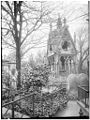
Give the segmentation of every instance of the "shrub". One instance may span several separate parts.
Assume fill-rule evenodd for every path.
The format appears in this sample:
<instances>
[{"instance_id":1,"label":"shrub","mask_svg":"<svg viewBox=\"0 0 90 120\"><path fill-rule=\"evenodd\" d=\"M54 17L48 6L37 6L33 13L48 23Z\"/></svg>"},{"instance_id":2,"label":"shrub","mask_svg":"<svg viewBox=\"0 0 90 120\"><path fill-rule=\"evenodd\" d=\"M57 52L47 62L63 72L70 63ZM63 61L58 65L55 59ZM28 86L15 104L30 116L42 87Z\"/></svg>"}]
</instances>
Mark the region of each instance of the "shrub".
<instances>
[{"instance_id":1,"label":"shrub","mask_svg":"<svg viewBox=\"0 0 90 120\"><path fill-rule=\"evenodd\" d=\"M37 87L47 86L46 85L48 81L49 73L49 67L45 65L40 65L42 66L38 65L31 68L29 65L29 64L25 66L22 70L22 74L21 79L22 77L22 82L25 88L26 87L28 89L32 86L34 86L34 88Z\"/></svg>"}]
</instances>

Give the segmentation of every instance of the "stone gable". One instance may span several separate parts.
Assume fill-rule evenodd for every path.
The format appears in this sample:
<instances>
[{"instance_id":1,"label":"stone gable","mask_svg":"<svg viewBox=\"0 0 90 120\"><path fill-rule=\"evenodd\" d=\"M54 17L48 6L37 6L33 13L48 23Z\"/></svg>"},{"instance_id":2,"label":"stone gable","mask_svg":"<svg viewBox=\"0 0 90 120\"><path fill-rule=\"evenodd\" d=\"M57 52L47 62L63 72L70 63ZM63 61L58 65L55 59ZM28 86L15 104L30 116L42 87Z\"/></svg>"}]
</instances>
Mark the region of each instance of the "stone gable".
<instances>
[{"instance_id":1,"label":"stone gable","mask_svg":"<svg viewBox=\"0 0 90 120\"><path fill-rule=\"evenodd\" d=\"M57 21L57 28L54 30L53 31L51 27L50 29L49 38L48 37L47 53L48 64L50 65L51 71L55 73L56 76L60 75L62 71L65 72L66 72L66 71L70 73L71 69L74 69L75 72L75 70L74 66L76 53L75 45L72 38L70 33L68 29L68 27L66 23L66 19L64 19L64 25L62 26L60 18Z\"/></svg>"}]
</instances>

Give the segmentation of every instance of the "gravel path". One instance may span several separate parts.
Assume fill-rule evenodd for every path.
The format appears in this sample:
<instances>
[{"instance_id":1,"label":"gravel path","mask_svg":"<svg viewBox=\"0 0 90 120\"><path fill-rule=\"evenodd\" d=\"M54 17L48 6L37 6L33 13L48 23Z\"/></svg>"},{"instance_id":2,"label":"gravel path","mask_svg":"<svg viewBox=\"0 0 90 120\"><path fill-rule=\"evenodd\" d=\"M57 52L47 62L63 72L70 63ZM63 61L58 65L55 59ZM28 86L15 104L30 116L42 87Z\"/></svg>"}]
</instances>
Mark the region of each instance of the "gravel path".
<instances>
[{"instance_id":1,"label":"gravel path","mask_svg":"<svg viewBox=\"0 0 90 120\"><path fill-rule=\"evenodd\" d=\"M62 111L58 111L56 115L54 116L57 117L66 117L77 116L75 117L79 116L79 112L80 108L76 101L70 101L67 103L67 107L63 110Z\"/></svg>"}]
</instances>

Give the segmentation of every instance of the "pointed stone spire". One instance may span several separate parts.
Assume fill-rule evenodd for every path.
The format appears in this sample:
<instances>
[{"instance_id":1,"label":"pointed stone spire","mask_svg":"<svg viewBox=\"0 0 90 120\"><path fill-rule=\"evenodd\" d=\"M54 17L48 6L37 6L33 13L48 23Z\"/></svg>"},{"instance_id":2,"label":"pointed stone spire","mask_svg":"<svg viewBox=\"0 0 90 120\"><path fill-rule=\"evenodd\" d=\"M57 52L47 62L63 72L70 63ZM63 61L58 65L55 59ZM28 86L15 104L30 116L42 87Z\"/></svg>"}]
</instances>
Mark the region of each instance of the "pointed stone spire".
<instances>
[{"instance_id":1,"label":"pointed stone spire","mask_svg":"<svg viewBox=\"0 0 90 120\"><path fill-rule=\"evenodd\" d=\"M63 23L64 21L64 25L66 25L67 21L66 22L66 18L64 18Z\"/></svg>"},{"instance_id":2,"label":"pointed stone spire","mask_svg":"<svg viewBox=\"0 0 90 120\"><path fill-rule=\"evenodd\" d=\"M74 31L74 43L76 46L76 33Z\"/></svg>"},{"instance_id":3,"label":"pointed stone spire","mask_svg":"<svg viewBox=\"0 0 90 120\"><path fill-rule=\"evenodd\" d=\"M57 25L57 29L61 29L62 25L61 18L60 19L60 14L58 14Z\"/></svg>"},{"instance_id":4,"label":"pointed stone spire","mask_svg":"<svg viewBox=\"0 0 90 120\"><path fill-rule=\"evenodd\" d=\"M50 31L52 31L52 22L50 22Z\"/></svg>"}]
</instances>

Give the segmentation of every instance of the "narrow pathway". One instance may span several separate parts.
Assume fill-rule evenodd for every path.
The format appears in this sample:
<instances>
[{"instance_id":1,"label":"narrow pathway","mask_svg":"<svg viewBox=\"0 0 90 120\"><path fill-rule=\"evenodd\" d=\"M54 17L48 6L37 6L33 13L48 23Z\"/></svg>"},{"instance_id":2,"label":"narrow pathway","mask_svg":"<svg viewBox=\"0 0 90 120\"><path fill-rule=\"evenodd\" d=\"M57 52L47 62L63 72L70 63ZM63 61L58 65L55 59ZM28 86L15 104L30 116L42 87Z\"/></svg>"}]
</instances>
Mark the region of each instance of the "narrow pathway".
<instances>
[{"instance_id":1,"label":"narrow pathway","mask_svg":"<svg viewBox=\"0 0 90 120\"><path fill-rule=\"evenodd\" d=\"M64 110L60 111L57 112L55 116L56 117L66 117L77 116L75 117L79 116L79 112L80 108L76 101L69 101L66 108Z\"/></svg>"}]
</instances>

